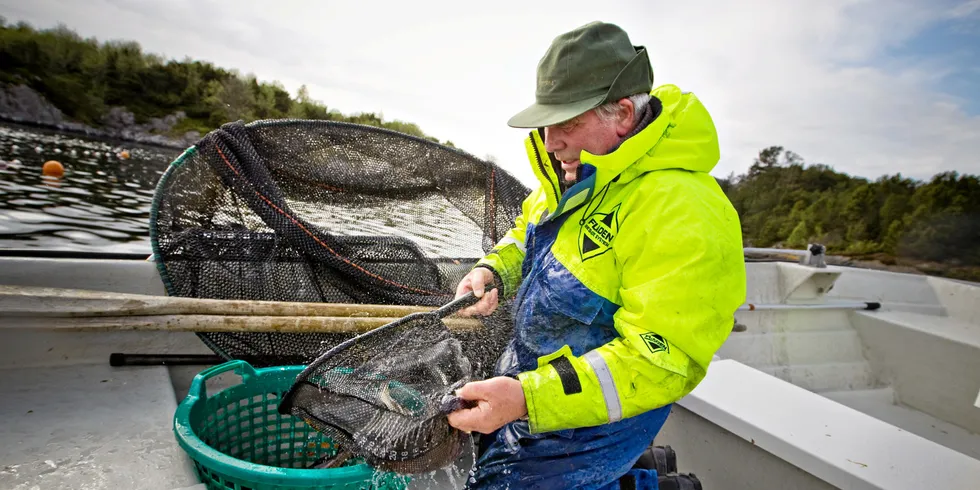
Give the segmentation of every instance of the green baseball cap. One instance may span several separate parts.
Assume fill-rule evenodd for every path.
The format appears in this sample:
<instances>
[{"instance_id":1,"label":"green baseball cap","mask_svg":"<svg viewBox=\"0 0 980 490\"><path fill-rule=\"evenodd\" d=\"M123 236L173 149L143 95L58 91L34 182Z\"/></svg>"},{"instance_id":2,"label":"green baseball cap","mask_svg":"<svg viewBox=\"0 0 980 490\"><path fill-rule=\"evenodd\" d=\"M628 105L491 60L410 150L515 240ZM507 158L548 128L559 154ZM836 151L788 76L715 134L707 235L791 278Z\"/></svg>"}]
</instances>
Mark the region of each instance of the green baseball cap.
<instances>
[{"instance_id":1,"label":"green baseball cap","mask_svg":"<svg viewBox=\"0 0 980 490\"><path fill-rule=\"evenodd\" d=\"M638 93L651 91L653 83L653 74L646 49L642 46L634 46L623 29L613 24L598 22L592 22L556 37L538 65L535 103L512 117L508 122L509 126L517 128L537 128L562 123L601 105Z\"/></svg>"}]
</instances>

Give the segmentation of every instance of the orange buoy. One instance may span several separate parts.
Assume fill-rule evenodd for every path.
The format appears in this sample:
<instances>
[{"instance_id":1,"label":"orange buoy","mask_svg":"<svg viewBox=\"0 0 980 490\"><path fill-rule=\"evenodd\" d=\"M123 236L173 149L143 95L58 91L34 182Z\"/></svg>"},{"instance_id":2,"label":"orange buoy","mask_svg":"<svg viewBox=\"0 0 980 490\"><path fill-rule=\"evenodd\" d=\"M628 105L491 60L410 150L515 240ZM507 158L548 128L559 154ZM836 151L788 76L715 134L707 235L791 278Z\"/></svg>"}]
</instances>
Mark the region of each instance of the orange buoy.
<instances>
[{"instance_id":1,"label":"orange buoy","mask_svg":"<svg viewBox=\"0 0 980 490\"><path fill-rule=\"evenodd\" d=\"M44 162L42 169L42 175L48 176L59 177L63 176L64 172L64 167L60 162L53 160Z\"/></svg>"}]
</instances>

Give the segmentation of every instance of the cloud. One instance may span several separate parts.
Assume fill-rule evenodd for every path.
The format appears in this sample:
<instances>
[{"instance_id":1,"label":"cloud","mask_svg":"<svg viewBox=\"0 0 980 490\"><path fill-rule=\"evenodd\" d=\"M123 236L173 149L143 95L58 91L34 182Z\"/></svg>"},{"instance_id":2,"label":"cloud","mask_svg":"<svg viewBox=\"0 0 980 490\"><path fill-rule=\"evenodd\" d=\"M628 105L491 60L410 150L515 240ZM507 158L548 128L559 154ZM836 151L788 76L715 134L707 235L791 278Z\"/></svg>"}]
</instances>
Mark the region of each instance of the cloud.
<instances>
[{"instance_id":1,"label":"cloud","mask_svg":"<svg viewBox=\"0 0 980 490\"><path fill-rule=\"evenodd\" d=\"M947 12L950 18L963 18L971 16L976 13L980 12L980 0L969 0L955 6Z\"/></svg>"},{"instance_id":2,"label":"cloud","mask_svg":"<svg viewBox=\"0 0 980 490\"><path fill-rule=\"evenodd\" d=\"M978 173L980 149L980 118L965 111L968 101L940 91L944 77L958 70L954 58L899 56L910 41L933 26L971 20L980 9L978 1L885 0L644 2L606 3L572 0L556 5L501 0L470 9L457 2L393 3L357 2L241 1L237 2L105 0L74 2L0 0L9 21L26 20L44 28L61 21L86 36L137 40L145 50L180 59L189 56L254 74L263 80L279 80L291 91L306 83L312 96L345 113L364 111L383 112L385 118L415 122L427 132L479 156L494 155L501 164L529 184L533 181L521 143L525 131L505 127L506 120L533 100L536 63L555 35L597 18L619 24L650 51L657 83L674 83L699 95L711 112L721 135L722 159L713 174L745 171L760 148L777 144L844 172L874 178L886 172L926 178L942 170Z\"/></svg>"},{"instance_id":3,"label":"cloud","mask_svg":"<svg viewBox=\"0 0 980 490\"><path fill-rule=\"evenodd\" d=\"M664 24L679 27L663 35L672 39L684 39L685 52L663 51L662 65L684 69L683 82L705 100L714 117L722 139L723 157L715 175L744 171L759 148L776 143L803 155L808 161L826 163L842 171L873 178L887 172L926 178L942 170L978 171L980 144L980 119L961 110L962 101L938 91L937 86L949 69L928 60L906 59L903 64L888 63L881 54L895 48L938 21L945 11L926 2L755 2L721 5L709 18L689 27L679 20L697 18L696 12L673 10Z\"/></svg>"}]
</instances>

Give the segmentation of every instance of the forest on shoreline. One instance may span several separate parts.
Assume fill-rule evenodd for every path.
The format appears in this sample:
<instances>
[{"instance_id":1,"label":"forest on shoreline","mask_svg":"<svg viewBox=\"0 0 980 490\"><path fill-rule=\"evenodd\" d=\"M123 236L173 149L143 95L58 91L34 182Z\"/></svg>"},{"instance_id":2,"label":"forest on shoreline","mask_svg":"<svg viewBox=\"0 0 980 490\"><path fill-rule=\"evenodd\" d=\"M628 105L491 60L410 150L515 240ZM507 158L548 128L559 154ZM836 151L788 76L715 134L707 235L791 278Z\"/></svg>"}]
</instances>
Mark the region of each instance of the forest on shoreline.
<instances>
[{"instance_id":1,"label":"forest on shoreline","mask_svg":"<svg viewBox=\"0 0 980 490\"><path fill-rule=\"evenodd\" d=\"M718 180L740 215L746 246L761 247L803 248L809 243L820 243L827 247L828 253L848 256L859 260L876 261L886 266L903 266L927 273L980 281L980 179L976 175L942 172L925 181L905 177L900 174L882 176L874 180L847 175L822 164L807 164L801 156L780 146L773 146L761 150L748 172Z\"/></svg>"},{"instance_id":2,"label":"forest on shoreline","mask_svg":"<svg viewBox=\"0 0 980 490\"><path fill-rule=\"evenodd\" d=\"M40 30L22 22L11 26L0 17L0 87L24 85L40 94L71 120L97 128L101 127L114 107L121 107L132 113L137 124L179 113L184 114L169 131L169 136L177 137L189 131L196 131L202 135L228 121L286 118L333 120L387 128L450 146L455 145L424 133L416 124L397 120L384 121L382 115L368 112L345 115L311 98L304 84L293 97L279 82L261 82L256 77L188 58L181 61L164 59L156 54L144 53L139 43L131 41L99 41L93 38L83 38L65 26Z\"/></svg>"}]
</instances>

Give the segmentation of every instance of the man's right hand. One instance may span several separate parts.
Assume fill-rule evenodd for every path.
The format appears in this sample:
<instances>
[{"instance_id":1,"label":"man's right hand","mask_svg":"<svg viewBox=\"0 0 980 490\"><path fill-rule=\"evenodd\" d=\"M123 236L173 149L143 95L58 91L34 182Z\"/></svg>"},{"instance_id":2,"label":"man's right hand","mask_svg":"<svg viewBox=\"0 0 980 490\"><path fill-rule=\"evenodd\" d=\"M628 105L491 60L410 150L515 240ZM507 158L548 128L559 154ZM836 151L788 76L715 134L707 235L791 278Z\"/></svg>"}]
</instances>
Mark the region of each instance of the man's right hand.
<instances>
[{"instance_id":1,"label":"man's right hand","mask_svg":"<svg viewBox=\"0 0 980 490\"><path fill-rule=\"evenodd\" d=\"M490 270L484 267L476 267L471 271L462 279L457 287L456 294L456 298L461 297L473 290L475 297L481 298L479 302L473 305L459 311L457 315L462 317L479 316L488 316L498 307L498 292L499 288L494 288L488 293L485 292L486 285L494 283L494 275Z\"/></svg>"}]
</instances>

